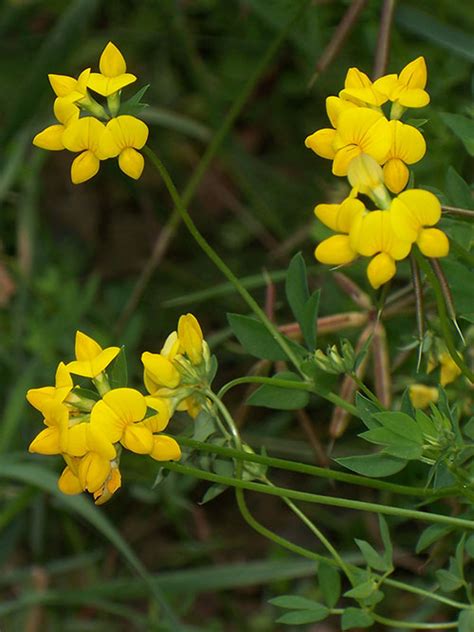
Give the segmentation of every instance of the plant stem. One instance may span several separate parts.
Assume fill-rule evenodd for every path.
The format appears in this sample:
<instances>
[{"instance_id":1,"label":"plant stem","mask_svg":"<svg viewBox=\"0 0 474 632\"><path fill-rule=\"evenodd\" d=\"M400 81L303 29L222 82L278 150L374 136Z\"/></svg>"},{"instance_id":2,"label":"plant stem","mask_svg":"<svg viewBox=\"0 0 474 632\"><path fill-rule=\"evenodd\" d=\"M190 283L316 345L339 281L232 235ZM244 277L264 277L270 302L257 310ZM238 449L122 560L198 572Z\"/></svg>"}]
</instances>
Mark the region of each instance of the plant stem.
<instances>
[{"instance_id":1,"label":"plant stem","mask_svg":"<svg viewBox=\"0 0 474 632\"><path fill-rule=\"evenodd\" d=\"M474 374L460 356L455 347L451 332L444 299L441 287L437 278L433 271L421 253L413 248L414 255L423 271L428 278L435 294L436 303L442 331L446 345L451 357L467 378L472 382L474 381Z\"/></svg>"},{"instance_id":2,"label":"plant stem","mask_svg":"<svg viewBox=\"0 0 474 632\"><path fill-rule=\"evenodd\" d=\"M435 491L426 488L406 486L361 476L288 460L233 449L184 437L174 436L181 446L190 447L207 452L218 454L243 461L258 463L267 466L322 478L334 480L350 484L357 485L383 490L397 494L430 498L432 500L447 496L452 496L458 491L458 487L451 487L441 488Z\"/></svg>"},{"instance_id":3,"label":"plant stem","mask_svg":"<svg viewBox=\"0 0 474 632\"><path fill-rule=\"evenodd\" d=\"M474 530L474 521L443 515L373 503L310 493L276 486L272 487L259 483L241 480L231 477L222 476L196 468L172 462L164 462L161 467L187 475L193 476L199 479L263 493L270 495L313 503L356 510L392 515L407 519L420 520L431 523L447 525L467 530Z\"/></svg>"},{"instance_id":4,"label":"plant stem","mask_svg":"<svg viewBox=\"0 0 474 632\"><path fill-rule=\"evenodd\" d=\"M218 397L221 398L232 388L241 384L255 383L258 384L267 384L272 386L310 392L315 394L346 410L356 417L360 417L359 412L356 407L343 399L334 393L317 388L315 384L308 382L299 382L277 378L272 378L260 376L246 376L248 377L236 378L225 385L218 391Z\"/></svg>"},{"instance_id":5,"label":"plant stem","mask_svg":"<svg viewBox=\"0 0 474 632\"><path fill-rule=\"evenodd\" d=\"M250 308L256 315L293 364L299 373L303 375L300 368L300 364L296 356L284 338L240 281L218 254L207 241L198 229L184 205L180 196L168 171L164 165L152 149L145 145L143 152L160 174L173 202L189 231L197 243L209 258L223 274L233 285Z\"/></svg>"},{"instance_id":6,"label":"plant stem","mask_svg":"<svg viewBox=\"0 0 474 632\"><path fill-rule=\"evenodd\" d=\"M392 619L381 616L371 611L371 616L378 622L396 629L429 630L433 630L458 629L458 622L456 621L444 623L422 622L411 622Z\"/></svg>"}]
</instances>

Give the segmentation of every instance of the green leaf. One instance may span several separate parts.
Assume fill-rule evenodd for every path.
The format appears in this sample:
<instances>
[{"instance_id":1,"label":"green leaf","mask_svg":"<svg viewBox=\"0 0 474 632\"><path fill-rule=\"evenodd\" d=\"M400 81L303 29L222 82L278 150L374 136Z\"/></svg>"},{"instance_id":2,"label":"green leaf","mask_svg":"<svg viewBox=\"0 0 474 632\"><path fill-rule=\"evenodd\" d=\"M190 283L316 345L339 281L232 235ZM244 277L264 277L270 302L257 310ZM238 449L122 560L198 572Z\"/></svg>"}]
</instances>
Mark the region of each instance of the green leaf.
<instances>
[{"instance_id":1,"label":"green leaf","mask_svg":"<svg viewBox=\"0 0 474 632\"><path fill-rule=\"evenodd\" d=\"M390 430L385 428L375 428L358 435L371 443L386 446L382 453L408 460L416 460L420 458L423 451L421 446L417 443L408 440L394 433Z\"/></svg>"},{"instance_id":2,"label":"green leaf","mask_svg":"<svg viewBox=\"0 0 474 632\"><path fill-rule=\"evenodd\" d=\"M474 120L465 116L460 114L444 113L440 113L441 118L445 123L464 144L468 153L472 156L474 156Z\"/></svg>"},{"instance_id":3,"label":"green leaf","mask_svg":"<svg viewBox=\"0 0 474 632\"><path fill-rule=\"evenodd\" d=\"M440 585L441 589L445 592L454 592L462 586L464 582L462 578L455 574L449 571L444 569L436 570L436 577Z\"/></svg>"},{"instance_id":4,"label":"green leaf","mask_svg":"<svg viewBox=\"0 0 474 632\"><path fill-rule=\"evenodd\" d=\"M469 421L464 425L463 430L464 434L470 439L474 439L474 416L469 419Z\"/></svg>"},{"instance_id":5,"label":"green leaf","mask_svg":"<svg viewBox=\"0 0 474 632\"><path fill-rule=\"evenodd\" d=\"M124 346L122 346L119 353L114 360L112 366L111 370L109 372L109 379L110 385L112 389L126 387L128 383L128 373L126 355Z\"/></svg>"},{"instance_id":6,"label":"green leaf","mask_svg":"<svg viewBox=\"0 0 474 632\"><path fill-rule=\"evenodd\" d=\"M415 550L417 554L423 551L435 542L452 532L453 528L445 525L433 524L426 528L421 534L418 540Z\"/></svg>"},{"instance_id":7,"label":"green leaf","mask_svg":"<svg viewBox=\"0 0 474 632\"><path fill-rule=\"evenodd\" d=\"M304 308L309 298L309 293L307 281L307 271L305 261L300 251L292 259L289 265L286 278L285 289L287 298L292 311L297 321L301 324L303 316Z\"/></svg>"},{"instance_id":8,"label":"green leaf","mask_svg":"<svg viewBox=\"0 0 474 632\"><path fill-rule=\"evenodd\" d=\"M322 621L328 617L329 611L326 607L321 605L319 610L314 609L308 610L301 610L290 612L285 614L276 621L279 623L291 625L302 625L304 624Z\"/></svg>"},{"instance_id":9,"label":"green leaf","mask_svg":"<svg viewBox=\"0 0 474 632\"><path fill-rule=\"evenodd\" d=\"M358 627L364 627L362 628L370 627L374 622L372 616L367 612L358 608L351 607L344 610L341 620L341 630L347 630L352 629Z\"/></svg>"},{"instance_id":10,"label":"green leaf","mask_svg":"<svg viewBox=\"0 0 474 632\"><path fill-rule=\"evenodd\" d=\"M120 108L120 116L125 114L135 116L141 113L142 110L149 106L146 104L141 102L141 99L144 95L150 86L150 84L148 84L143 87L135 94L131 98L121 103Z\"/></svg>"},{"instance_id":11,"label":"green leaf","mask_svg":"<svg viewBox=\"0 0 474 632\"><path fill-rule=\"evenodd\" d=\"M327 610L327 608L321 604L313 600L303 597L295 595L283 595L278 597L270 599L269 602L271 604L281 608L294 609L311 610L313 609L318 610L322 609Z\"/></svg>"},{"instance_id":12,"label":"green leaf","mask_svg":"<svg viewBox=\"0 0 474 632\"><path fill-rule=\"evenodd\" d=\"M449 165L446 176L446 191L453 206L469 209L474 209L474 201L471 189L464 179L462 178L452 166Z\"/></svg>"},{"instance_id":13,"label":"green leaf","mask_svg":"<svg viewBox=\"0 0 474 632\"><path fill-rule=\"evenodd\" d=\"M469 609L464 610L460 613L458 621L458 632L473 632L474 628L474 607Z\"/></svg>"},{"instance_id":14,"label":"green leaf","mask_svg":"<svg viewBox=\"0 0 474 632\"><path fill-rule=\"evenodd\" d=\"M370 477L379 478L387 477L399 472L405 468L407 464L407 460L381 453L367 455L344 457L335 459L339 464L359 474Z\"/></svg>"},{"instance_id":15,"label":"green leaf","mask_svg":"<svg viewBox=\"0 0 474 632\"><path fill-rule=\"evenodd\" d=\"M320 290L316 290L308 300L304 308L301 324L302 332L308 348L312 351L316 349L317 339L317 317L319 308Z\"/></svg>"},{"instance_id":16,"label":"green leaf","mask_svg":"<svg viewBox=\"0 0 474 632\"><path fill-rule=\"evenodd\" d=\"M243 347L249 354L261 359L276 360L286 360L287 356L275 339L261 322L252 317L236 314L228 314L227 316L231 329ZM292 341L286 338L286 342L295 350L301 354L301 347Z\"/></svg>"},{"instance_id":17,"label":"green leaf","mask_svg":"<svg viewBox=\"0 0 474 632\"><path fill-rule=\"evenodd\" d=\"M358 392L355 399L355 404L361 419L366 426L366 427L370 429L378 427L381 425L374 417L375 413L381 412L382 409L376 404L363 395Z\"/></svg>"},{"instance_id":18,"label":"green leaf","mask_svg":"<svg viewBox=\"0 0 474 632\"><path fill-rule=\"evenodd\" d=\"M309 400L309 393L305 391L264 384L251 394L247 400L247 404L255 406L261 406L273 409L286 410L293 410L307 407ZM302 382L299 376L289 371L277 373L272 377L275 379L283 379L296 382Z\"/></svg>"},{"instance_id":19,"label":"green leaf","mask_svg":"<svg viewBox=\"0 0 474 632\"><path fill-rule=\"evenodd\" d=\"M423 442L423 436L421 431L416 422L410 417L407 414L399 412L383 412L374 414L377 421L381 423L385 429L389 430L394 434L421 445Z\"/></svg>"},{"instance_id":20,"label":"green leaf","mask_svg":"<svg viewBox=\"0 0 474 632\"><path fill-rule=\"evenodd\" d=\"M223 493L228 487L228 486L220 484L212 484L207 490L198 504L200 505L204 505Z\"/></svg>"},{"instance_id":21,"label":"green leaf","mask_svg":"<svg viewBox=\"0 0 474 632\"><path fill-rule=\"evenodd\" d=\"M471 535L466 541L465 545L465 549L467 554L470 558L474 559L474 535Z\"/></svg>"},{"instance_id":22,"label":"green leaf","mask_svg":"<svg viewBox=\"0 0 474 632\"><path fill-rule=\"evenodd\" d=\"M377 588L376 582L372 579L364 582L357 585L353 588L345 592L343 596L358 599L364 599L370 596ZM375 553L377 552L372 549ZM357 540L355 541L359 544Z\"/></svg>"},{"instance_id":23,"label":"green leaf","mask_svg":"<svg viewBox=\"0 0 474 632\"><path fill-rule=\"evenodd\" d=\"M318 568L318 572L319 586L323 596L324 600L329 608L334 608L338 602L341 592L341 580L338 570L326 562L321 561Z\"/></svg>"},{"instance_id":24,"label":"green leaf","mask_svg":"<svg viewBox=\"0 0 474 632\"><path fill-rule=\"evenodd\" d=\"M393 548L392 544L389 530L388 525L385 518L381 513L378 517L379 521L379 526L381 538L384 546L384 558L389 566L389 568L393 568Z\"/></svg>"},{"instance_id":25,"label":"green leaf","mask_svg":"<svg viewBox=\"0 0 474 632\"><path fill-rule=\"evenodd\" d=\"M216 430L216 423L213 417L206 411L201 411L198 415L193 426L193 433L192 437L194 440L203 442L207 440Z\"/></svg>"},{"instance_id":26,"label":"green leaf","mask_svg":"<svg viewBox=\"0 0 474 632\"><path fill-rule=\"evenodd\" d=\"M383 572L388 571L391 567L391 565L387 563L386 559L383 557L367 542L365 540L355 539L357 545L361 551L364 558L370 568Z\"/></svg>"}]
</instances>

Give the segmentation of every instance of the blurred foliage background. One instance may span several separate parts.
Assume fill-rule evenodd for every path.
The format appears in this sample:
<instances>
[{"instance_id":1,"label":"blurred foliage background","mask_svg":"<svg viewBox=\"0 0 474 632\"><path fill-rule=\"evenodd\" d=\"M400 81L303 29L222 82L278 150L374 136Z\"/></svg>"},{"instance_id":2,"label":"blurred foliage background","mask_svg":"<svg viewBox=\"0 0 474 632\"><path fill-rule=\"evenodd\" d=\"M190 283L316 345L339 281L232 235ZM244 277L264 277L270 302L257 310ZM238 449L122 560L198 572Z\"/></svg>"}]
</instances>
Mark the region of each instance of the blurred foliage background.
<instances>
[{"instance_id":1,"label":"blurred foliage background","mask_svg":"<svg viewBox=\"0 0 474 632\"><path fill-rule=\"evenodd\" d=\"M5 0L0 7L1 138L0 189L0 370L2 415L0 425L0 626L3 631L157 630L159 590L190 630L276 631L275 614L267 599L286 590L317 596L313 563L295 559L266 542L244 525L230 492L203 506L198 505L207 485L170 475L162 485L151 488L159 467L153 460L130 456L125 461L123 490L100 510L84 499L63 499L54 491L59 462L54 457L24 460L25 449L42 421L23 399L27 388L51 383L57 362L72 360L74 333L78 327L104 344L126 344L131 386L141 381L139 356L143 350L157 351L182 312L195 312L220 363L217 383L245 374L252 364L229 334L226 312L246 312L246 308L182 227L169 222L173 208L163 186L149 166L138 183L126 178L110 160L93 181L75 187L69 181L70 154L45 152L31 147L32 136L51 122L52 93L46 74L76 74L86 67L97 66L100 53L110 39L121 48L139 87L149 83L144 117L150 127L150 144L164 161L183 191L229 111L241 100L259 64L262 72L197 187L189 206L196 223L263 305L267 274L275 279L277 319L281 324L291 320L280 285L290 257L300 248L313 269L313 284L323 286L322 315L355 308L324 269L315 266L311 251L324 230L313 221L312 208L317 202L341 200L346 186L331 175L329 164L304 148L304 136L326 125L325 96L338 93L350 65L372 74L382 1L360 2L360 14L333 59L309 88L315 68L351 3L340 0L314 0L307 5L274 55L263 64L265 54L301 3L295 0L145 0L140 2L88 0ZM443 120L441 112L472 114L471 83L473 8L461 3L399 0L396 4L388 69L393 73L421 54L427 59L431 105L422 111L428 153L415 170L417 184L446 191L447 164L466 178L471 168L462 145ZM307 435L293 412L243 411L239 393L233 401L249 443L282 456L315 462ZM353 535L375 532L371 517L312 507L310 513L348 555L353 555ZM253 510L267 525L311 547L309 535L280 508L278 499L250 497ZM315 399L309 410L310 423L322 449L327 445L328 406ZM388 328L392 351L412 340L415 316L408 314ZM320 481L283 476L279 480L314 492L325 488ZM395 598L387 603L395 617L411 605ZM362 267L355 265L349 274L369 292ZM358 429L344 436L346 454ZM338 484L335 494L354 493ZM409 268L400 267L400 285ZM327 623L313 630L336 630ZM406 568L415 563L401 553ZM157 579L153 592L147 572ZM405 532L398 533L402 550Z\"/></svg>"}]
</instances>

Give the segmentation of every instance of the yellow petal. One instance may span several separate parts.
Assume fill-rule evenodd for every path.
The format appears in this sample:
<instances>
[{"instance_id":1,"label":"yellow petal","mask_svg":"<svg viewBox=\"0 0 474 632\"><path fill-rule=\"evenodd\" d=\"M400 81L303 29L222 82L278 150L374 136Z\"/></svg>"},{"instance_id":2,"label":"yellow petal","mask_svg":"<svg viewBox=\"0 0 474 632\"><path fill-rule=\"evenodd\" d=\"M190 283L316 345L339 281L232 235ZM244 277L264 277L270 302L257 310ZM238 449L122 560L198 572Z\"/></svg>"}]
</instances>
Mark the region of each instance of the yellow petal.
<instances>
[{"instance_id":1,"label":"yellow petal","mask_svg":"<svg viewBox=\"0 0 474 632\"><path fill-rule=\"evenodd\" d=\"M385 184L392 193L400 193L407 185L409 177L409 171L404 162L397 158L390 158L385 164L383 168L383 173Z\"/></svg>"},{"instance_id":2,"label":"yellow petal","mask_svg":"<svg viewBox=\"0 0 474 632\"><path fill-rule=\"evenodd\" d=\"M399 237L413 242L417 239L419 230L423 227L435 225L439 220L441 216L441 207L437 198L433 193L419 189L412 189L403 192L396 198L392 201L391 210L394 231Z\"/></svg>"},{"instance_id":3,"label":"yellow petal","mask_svg":"<svg viewBox=\"0 0 474 632\"><path fill-rule=\"evenodd\" d=\"M414 127L403 123L397 120L393 120L389 122L391 128L392 138L392 144L389 153L389 158L398 158L408 164L413 164L419 161L424 155L426 151L426 144L421 132Z\"/></svg>"},{"instance_id":4,"label":"yellow petal","mask_svg":"<svg viewBox=\"0 0 474 632\"><path fill-rule=\"evenodd\" d=\"M362 108L349 109L341 113L338 123L336 145L336 149L352 143L360 145L363 141L367 133L375 123L384 118L381 113L369 108L362 107Z\"/></svg>"},{"instance_id":5,"label":"yellow petal","mask_svg":"<svg viewBox=\"0 0 474 632\"><path fill-rule=\"evenodd\" d=\"M181 451L178 443L172 438L164 435L154 436L154 441L152 450L149 455L154 459L160 461L178 460L181 456Z\"/></svg>"},{"instance_id":6,"label":"yellow petal","mask_svg":"<svg viewBox=\"0 0 474 632\"><path fill-rule=\"evenodd\" d=\"M440 381L441 386L445 386L450 383L454 381L462 372L449 353L445 352L440 355L439 359L441 364Z\"/></svg>"},{"instance_id":7,"label":"yellow petal","mask_svg":"<svg viewBox=\"0 0 474 632\"><path fill-rule=\"evenodd\" d=\"M391 96L398 85L398 76L395 74L390 74L379 78L373 84L375 89L389 98L391 98Z\"/></svg>"},{"instance_id":8,"label":"yellow petal","mask_svg":"<svg viewBox=\"0 0 474 632\"><path fill-rule=\"evenodd\" d=\"M78 477L82 488L92 493L98 489L103 485L109 474L111 468L110 461L103 457L93 452L90 452L83 457L81 459L78 466Z\"/></svg>"},{"instance_id":9,"label":"yellow petal","mask_svg":"<svg viewBox=\"0 0 474 632\"><path fill-rule=\"evenodd\" d=\"M66 466L61 475L58 481L58 486L61 492L68 495L75 495L81 493L83 489L79 480L79 479L69 467L70 466Z\"/></svg>"},{"instance_id":10,"label":"yellow petal","mask_svg":"<svg viewBox=\"0 0 474 632\"><path fill-rule=\"evenodd\" d=\"M100 373L105 370L108 365L113 361L120 351L120 347L108 347L101 352L98 356L91 361L93 377L97 376Z\"/></svg>"},{"instance_id":11,"label":"yellow petal","mask_svg":"<svg viewBox=\"0 0 474 632\"><path fill-rule=\"evenodd\" d=\"M443 231L435 228L421 229L417 242L417 243L421 251L425 256L438 258L447 256L449 253L449 240Z\"/></svg>"},{"instance_id":12,"label":"yellow petal","mask_svg":"<svg viewBox=\"0 0 474 632\"><path fill-rule=\"evenodd\" d=\"M431 101L429 95L426 91L419 89L408 89L403 91L402 91L398 98L398 101L402 106L411 108L424 107Z\"/></svg>"},{"instance_id":13,"label":"yellow petal","mask_svg":"<svg viewBox=\"0 0 474 632\"><path fill-rule=\"evenodd\" d=\"M420 409L428 407L430 403L436 403L439 397L439 393L437 389L433 387L429 387L422 384L413 384L409 386L409 395L412 405L416 408L420 408Z\"/></svg>"},{"instance_id":14,"label":"yellow petal","mask_svg":"<svg viewBox=\"0 0 474 632\"><path fill-rule=\"evenodd\" d=\"M71 180L73 184L80 184L90 179L98 173L100 165L99 160L92 151L86 150L79 154L74 160L71 166Z\"/></svg>"},{"instance_id":15,"label":"yellow petal","mask_svg":"<svg viewBox=\"0 0 474 632\"><path fill-rule=\"evenodd\" d=\"M142 362L144 365L151 378L156 384L170 388L176 388L179 384L181 380L181 376L170 360L159 354L155 354L148 352L144 352L141 357Z\"/></svg>"},{"instance_id":16,"label":"yellow petal","mask_svg":"<svg viewBox=\"0 0 474 632\"><path fill-rule=\"evenodd\" d=\"M98 428L96 424L89 423L85 425L87 430L86 435L87 449L100 455L109 460L112 460L116 458L116 450L113 444L104 433Z\"/></svg>"},{"instance_id":17,"label":"yellow petal","mask_svg":"<svg viewBox=\"0 0 474 632\"><path fill-rule=\"evenodd\" d=\"M319 244L315 250L315 258L322 263L330 265L338 265L350 263L357 257L357 253L352 248L350 244L349 237L346 235L335 235L323 241Z\"/></svg>"},{"instance_id":18,"label":"yellow petal","mask_svg":"<svg viewBox=\"0 0 474 632\"><path fill-rule=\"evenodd\" d=\"M81 72L77 80L76 90L81 93L81 94L86 95L87 91L87 84L91 73L91 69L87 68Z\"/></svg>"},{"instance_id":19,"label":"yellow petal","mask_svg":"<svg viewBox=\"0 0 474 632\"><path fill-rule=\"evenodd\" d=\"M330 96L326 98L326 109L328 117L330 121L334 128L337 128L337 126L340 114L344 111L358 106L354 103L335 96Z\"/></svg>"},{"instance_id":20,"label":"yellow petal","mask_svg":"<svg viewBox=\"0 0 474 632\"><path fill-rule=\"evenodd\" d=\"M149 454L153 447L153 436L149 428L144 423L134 423L126 426L121 440L122 445L131 451L140 454Z\"/></svg>"},{"instance_id":21,"label":"yellow petal","mask_svg":"<svg viewBox=\"0 0 474 632\"><path fill-rule=\"evenodd\" d=\"M122 149L129 147L140 149L144 146L147 140L149 131L147 125L142 121L134 116L126 115L122 115L110 120L107 125L107 129L111 132L118 146Z\"/></svg>"},{"instance_id":22,"label":"yellow petal","mask_svg":"<svg viewBox=\"0 0 474 632\"><path fill-rule=\"evenodd\" d=\"M152 433L159 432L165 429L168 424L171 414L170 406L165 399L156 397L146 397L146 402L148 407L156 411L156 414L146 418L143 423L149 428Z\"/></svg>"},{"instance_id":23,"label":"yellow petal","mask_svg":"<svg viewBox=\"0 0 474 632\"><path fill-rule=\"evenodd\" d=\"M382 169L375 159L368 154L362 153L351 161L348 168L348 178L351 186L357 188L357 190L363 193L367 193L383 184L384 181L383 176Z\"/></svg>"},{"instance_id":24,"label":"yellow petal","mask_svg":"<svg viewBox=\"0 0 474 632\"><path fill-rule=\"evenodd\" d=\"M98 356L102 351L102 347L92 338L86 334L78 330L76 331L75 344L75 354L77 360L92 360Z\"/></svg>"},{"instance_id":25,"label":"yellow petal","mask_svg":"<svg viewBox=\"0 0 474 632\"><path fill-rule=\"evenodd\" d=\"M137 151L133 148L129 147L122 150L118 159L120 169L128 176L136 180L140 178L144 168L144 157Z\"/></svg>"},{"instance_id":26,"label":"yellow petal","mask_svg":"<svg viewBox=\"0 0 474 632\"><path fill-rule=\"evenodd\" d=\"M424 89L427 81L427 70L424 58L420 56L405 66L399 74L399 82L408 88L413 89Z\"/></svg>"},{"instance_id":27,"label":"yellow petal","mask_svg":"<svg viewBox=\"0 0 474 632\"><path fill-rule=\"evenodd\" d=\"M130 73L125 73L116 77L110 78L98 73L91 73L87 83L88 87L102 96L107 97L117 92L127 86L136 81L137 77Z\"/></svg>"},{"instance_id":28,"label":"yellow petal","mask_svg":"<svg viewBox=\"0 0 474 632\"><path fill-rule=\"evenodd\" d=\"M121 484L121 477L120 470L116 467L112 467L108 477L104 483L99 489L94 492L94 500L96 505L101 505L108 501L115 492L120 488Z\"/></svg>"},{"instance_id":29,"label":"yellow petal","mask_svg":"<svg viewBox=\"0 0 474 632\"><path fill-rule=\"evenodd\" d=\"M407 256L410 250L410 242L399 238L395 234L392 227L392 219L390 211L383 211L377 210L369 213L362 217L356 218L350 233L351 244L354 250L364 256L372 256L378 253L384 252L391 255L391 258L397 259L402 259Z\"/></svg>"},{"instance_id":30,"label":"yellow petal","mask_svg":"<svg viewBox=\"0 0 474 632\"><path fill-rule=\"evenodd\" d=\"M391 129L388 121L383 117L377 120L374 124L369 127L360 142L361 151L369 155L381 164L385 161L389 152L392 143L391 136Z\"/></svg>"},{"instance_id":31,"label":"yellow petal","mask_svg":"<svg viewBox=\"0 0 474 632\"><path fill-rule=\"evenodd\" d=\"M43 430L33 439L28 448L29 452L47 455L61 454L60 443L60 431L58 427L52 426Z\"/></svg>"},{"instance_id":32,"label":"yellow petal","mask_svg":"<svg viewBox=\"0 0 474 632\"><path fill-rule=\"evenodd\" d=\"M356 68L350 68L347 73L345 81L345 87L339 94L340 97L347 99L361 105L368 104L376 106L380 106L387 101L387 97L381 93L377 91L368 76Z\"/></svg>"},{"instance_id":33,"label":"yellow petal","mask_svg":"<svg viewBox=\"0 0 474 632\"><path fill-rule=\"evenodd\" d=\"M48 386L45 387L30 389L27 391L26 396L27 401L35 408L41 412L45 411L50 403L54 400L55 393L56 391L55 387Z\"/></svg>"},{"instance_id":34,"label":"yellow petal","mask_svg":"<svg viewBox=\"0 0 474 632\"><path fill-rule=\"evenodd\" d=\"M317 218L326 226L330 228L335 231L337 231L337 218L340 204L319 204L314 208L314 212Z\"/></svg>"},{"instance_id":35,"label":"yellow petal","mask_svg":"<svg viewBox=\"0 0 474 632\"><path fill-rule=\"evenodd\" d=\"M57 151L65 149L63 142L63 135L65 128L62 124L56 124L46 128L34 136L32 143L36 146L40 148L52 151Z\"/></svg>"},{"instance_id":36,"label":"yellow petal","mask_svg":"<svg viewBox=\"0 0 474 632\"><path fill-rule=\"evenodd\" d=\"M327 128L316 131L305 139L305 146L311 149L318 155L324 158L333 159L335 155L335 151L333 147L333 142L335 138L336 130Z\"/></svg>"},{"instance_id":37,"label":"yellow petal","mask_svg":"<svg viewBox=\"0 0 474 632\"><path fill-rule=\"evenodd\" d=\"M97 154L99 150L101 138L105 130L105 125L93 116L87 116L72 122L65 130L63 137L64 146L71 151L75 152L89 149Z\"/></svg>"},{"instance_id":38,"label":"yellow petal","mask_svg":"<svg viewBox=\"0 0 474 632\"><path fill-rule=\"evenodd\" d=\"M110 408L103 400L99 400L93 407L91 412L90 425L95 428L96 431L101 434L111 443L115 443L121 440L126 423L119 414Z\"/></svg>"},{"instance_id":39,"label":"yellow petal","mask_svg":"<svg viewBox=\"0 0 474 632\"><path fill-rule=\"evenodd\" d=\"M107 406L111 410L126 424L140 421L145 417L147 406L145 398L139 391L131 388L117 388L106 393L103 397L103 401Z\"/></svg>"},{"instance_id":40,"label":"yellow petal","mask_svg":"<svg viewBox=\"0 0 474 632\"><path fill-rule=\"evenodd\" d=\"M48 78L55 94L59 97L65 97L75 90L77 85L77 80L72 77L63 75L49 74Z\"/></svg>"},{"instance_id":41,"label":"yellow petal","mask_svg":"<svg viewBox=\"0 0 474 632\"><path fill-rule=\"evenodd\" d=\"M56 118L62 125L66 126L74 121L79 119L80 111L78 107L72 102L68 99L59 97L55 99L53 110Z\"/></svg>"},{"instance_id":42,"label":"yellow petal","mask_svg":"<svg viewBox=\"0 0 474 632\"><path fill-rule=\"evenodd\" d=\"M75 457L81 457L85 455L88 450L87 443L87 429L89 424L84 422L75 425L62 431L60 437L60 442L61 452Z\"/></svg>"},{"instance_id":43,"label":"yellow petal","mask_svg":"<svg viewBox=\"0 0 474 632\"><path fill-rule=\"evenodd\" d=\"M99 62L99 67L101 74L107 77L115 77L126 72L126 62L121 52L110 40L102 52Z\"/></svg>"},{"instance_id":44,"label":"yellow petal","mask_svg":"<svg viewBox=\"0 0 474 632\"><path fill-rule=\"evenodd\" d=\"M179 353L180 347L180 342L177 333L177 331L173 331L168 335L162 348L160 354L171 360Z\"/></svg>"},{"instance_id":45,"label":"yellow petal","mask_svg":"<svg viewBox=\"0 0 474 632\"><path fill-rule=\"evenodd\" d=\"M360 155L362 150L359 145L353 144L348 144L337 151L333 161L332 170L333 174L337 176L342 176L347 175L349 166L353 159Z\"/></svg>"},{"instance_id":46,"label":"yellow petal","mask_svg":"<svg viewBox=\"0 0 474 632\"><path fill-rule=\"evenodd\" d=\"M370 284L376 289L391 279L396 274L396 266L394 261L391 256L384 252L382 252L374 257L370 262L367 269L367 274Z\"/></svg>"},{"instance_id":47,"label":"yellow petal","mask_svg":"<svg viewBox=\"0 0 474 632\"><path fill-rule=\"evenodd\" d=\"M193 314L189 313L179 318L177 333L182 351L188 356L192 363L196 365L200 363L202 359L202 351L203 335L199 323Z\"/></svg>"}]
</instances>

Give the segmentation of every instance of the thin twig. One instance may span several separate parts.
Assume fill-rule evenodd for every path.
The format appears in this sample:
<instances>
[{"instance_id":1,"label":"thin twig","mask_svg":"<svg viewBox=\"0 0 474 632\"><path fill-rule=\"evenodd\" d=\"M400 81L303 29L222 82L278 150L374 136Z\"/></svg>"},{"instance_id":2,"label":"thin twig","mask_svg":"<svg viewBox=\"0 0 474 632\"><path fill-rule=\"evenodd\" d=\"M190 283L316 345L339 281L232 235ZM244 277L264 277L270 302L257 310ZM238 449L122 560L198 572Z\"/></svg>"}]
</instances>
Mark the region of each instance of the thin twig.
<instances>
[{"instance_id":1,"label":"thin twig","mask_svg":"<svg viewBox=\"0 0 474 632\"><path fill-rule=\"evenodd\" d=\"M396 0L384 0L381 13L380 24L378 35L373 74L373 80L377 79L385 73L388 62L391 34L391 30L395 5Z\"/></svg>"}]
</instances>

